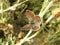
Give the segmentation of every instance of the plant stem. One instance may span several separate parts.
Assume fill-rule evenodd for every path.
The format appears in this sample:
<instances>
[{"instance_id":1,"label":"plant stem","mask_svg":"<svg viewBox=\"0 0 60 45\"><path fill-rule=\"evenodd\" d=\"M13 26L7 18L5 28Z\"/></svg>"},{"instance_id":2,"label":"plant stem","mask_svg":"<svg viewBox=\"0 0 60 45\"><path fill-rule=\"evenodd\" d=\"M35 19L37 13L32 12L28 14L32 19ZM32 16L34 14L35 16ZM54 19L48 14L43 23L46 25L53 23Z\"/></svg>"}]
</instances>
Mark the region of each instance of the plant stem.
<instances>
[{"instance_id":1,"label":"plant stem","mask_svg":"<svg viewBox=\"0 0 60 45\"><path fill-rule=\"evenodd\" d=\"M6 11L15 9L16 7L28 1L29 0L25 0L27 1L24 1L20 3L18 3L2 11L0 9L0 13L6 12Z\"/></svg>"},{"instance_id":2,"label":"plant stem","mask_svg":"<svg viewBox=\"0 0 60 45\"><path fill-rule=\"evenodd\" d=\"M46 24L53 18L55 17L52 15L46 20L45 24Z\"/></svg>"},{"instance_id":3,"label":"plant stem","mask_svg":"<svg viewBox=\"0 0 60 45\"><path fill-rule=\"evenodd\" d=\"M15 45L22 45L26 40L31 33L32 33L32 29L31 29L26 36L22 39L20 43L19 43Z\"/></svg>"},{"instance_id":4,"label":"plant stem","mask_svg":"<svg viewBox=\"0 0 60 45\"><path fill-rule=\"evenodd\" d=\"M33 38L38 35L41 31L40 29L39 31L38 31L34 34L32 36L28 37L26 41L31 40L29 39Z\"/></svg>"},{"instance_id":5,"label":"plant stem","mask_svg":"<svg viewBox=\"0 0 60 45\"><path fill-rule=\"evenodd\" d=\"M42 3L42 7L39 14L40 15L46 7L48 5L49 1L48 0L44 0L43 5Z\"/></svg>"},{"instance_id":6,"label":"plant stem","mask_svg":"<svg viewBox=\"0 0 60 45\"><path fill-rule=\"evenodd\" d=\"M46 3L47 7L43 10L42 8L42 11L39 13L39 17L40 15L42 26L43 24L43 17L49 8L53 5L53 1L50 1L48 5Z\"/></svg>"},{"instance_id":7,"label":"plant stem","mask_svg":"<svg viewBox=\"0 0 60 45\"><path fill-rule=\"evenodd\" d=\"M49 8L52 6L53 2L52 0L45 9L41 14L38 15L41 17L43 17Z\"/></svg>"},{"instance_id":8,"label":"plant stem","mask_svg":"<svg viewBox=\"0 0 60 45\"><path fill-rule=\"evenodd\" d=\"M17 0L17 3L21 2L19 1L21 0Z\"/></svg>"}]
</instances>

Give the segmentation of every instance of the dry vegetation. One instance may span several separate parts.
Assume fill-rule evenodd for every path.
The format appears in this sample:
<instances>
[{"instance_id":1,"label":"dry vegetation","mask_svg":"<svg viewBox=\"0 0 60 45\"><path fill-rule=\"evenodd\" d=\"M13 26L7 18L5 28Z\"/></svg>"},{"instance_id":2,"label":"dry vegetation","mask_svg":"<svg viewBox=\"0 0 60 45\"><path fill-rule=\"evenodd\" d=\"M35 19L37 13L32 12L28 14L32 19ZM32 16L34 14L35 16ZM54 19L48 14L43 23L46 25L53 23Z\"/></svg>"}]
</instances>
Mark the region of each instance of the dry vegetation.
<instances>
[{"instance_id":1,"label":"dry vegetation","mask_svg":"<svg viewBox=\"0 0 60 45\"><path fill-rule=\"evenodd\" d=\"M0 0L0 45L60 45L60 16L59 18L60 14L60 1L58 0Z\"/></svg>"}]
</instances>

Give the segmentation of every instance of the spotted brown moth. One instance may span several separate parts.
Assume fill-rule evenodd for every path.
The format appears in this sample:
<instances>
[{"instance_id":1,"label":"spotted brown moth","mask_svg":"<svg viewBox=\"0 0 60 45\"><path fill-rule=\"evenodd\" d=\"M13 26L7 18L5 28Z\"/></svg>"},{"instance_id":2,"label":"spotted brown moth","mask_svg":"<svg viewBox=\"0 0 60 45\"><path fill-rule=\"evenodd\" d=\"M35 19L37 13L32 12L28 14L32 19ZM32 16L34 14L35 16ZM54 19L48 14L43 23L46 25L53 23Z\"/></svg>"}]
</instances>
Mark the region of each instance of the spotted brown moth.
<instances>
[{"instance_id":1,"label":"spotted brown moth","mask_svg":"<svg viewBox=\"0 0 60 45\"><path fill-rule=\"evenodd\" d=\"M26 10L26 16L29 22L29 24L27 24L24 26L23 27L24 30L28 30L33 29L31 30L36 31L40 29L40 25L41 21L39 16L35 15L32 11L28 10Z\"/></svg>"}]
</instances>

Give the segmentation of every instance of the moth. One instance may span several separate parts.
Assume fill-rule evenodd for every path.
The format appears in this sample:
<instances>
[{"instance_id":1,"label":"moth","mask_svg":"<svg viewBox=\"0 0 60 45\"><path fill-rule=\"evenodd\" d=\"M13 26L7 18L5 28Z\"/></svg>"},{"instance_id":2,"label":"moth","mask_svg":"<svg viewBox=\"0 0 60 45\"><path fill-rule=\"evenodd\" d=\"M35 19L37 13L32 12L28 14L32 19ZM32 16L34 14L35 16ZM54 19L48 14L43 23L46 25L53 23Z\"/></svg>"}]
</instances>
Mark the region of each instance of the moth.
<instances>
[{"instance_id":1,"label":"moth","mask_svg":"<svg viewBox=\"0 0 60 45\"><path fill-rule=\"evenodd\" d=\"M31 30L36 31L40 29L40 25L41 21L39 16L35 15L32 11L28 10L26 10L26 16L28 20L29 23L24 26L23 27L24 30L28 30L33 29Z\"/></svg>"}]
</instances>

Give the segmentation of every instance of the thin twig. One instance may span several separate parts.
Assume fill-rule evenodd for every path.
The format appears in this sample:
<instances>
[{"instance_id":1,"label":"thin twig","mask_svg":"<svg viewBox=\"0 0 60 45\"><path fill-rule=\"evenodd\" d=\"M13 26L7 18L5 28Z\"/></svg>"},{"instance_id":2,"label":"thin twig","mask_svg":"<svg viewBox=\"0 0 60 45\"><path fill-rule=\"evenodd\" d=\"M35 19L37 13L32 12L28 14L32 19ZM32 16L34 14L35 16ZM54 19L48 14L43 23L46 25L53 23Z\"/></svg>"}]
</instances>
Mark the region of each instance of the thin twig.
<instances>
[{"instance_id":1,"label":"thin twig","mask_svg":"<svg viewBox=\"0 0 60 45\"><path fill-rule=\"evenodd\" d=\"M22 39L20 43L19 43L15 45L22 45L26 40L31 33L32 33L32 29L31 29L26 36Z\"/></svg>"},{"instance_id":2,"label":"thin twig","mask_svg":"<svg viewBox=\"0 0 60 45\"><path fill-rule=\"evenodd\" d=\"M38 31L34 34L26 39L26 41L27 41L33 38L38 35L41 31L40 29L39 31Z\"/></svg>"},{"instance_id":3,"label":"thin twig","mask_svg":"<svg viewBox=\"0 0 60 45\"><path fill-rule=\"evenodd\" d=\"M46 23L50 22L51 19L55 17L52 15L46 20L45 24L48 24Z\"/></svg>"},{"instance_id":4,"label":"thin twig","mask_svg":"<svg viewBox=\"0 0 60 45\"><path fill-rule=\"evenodd\" d=\"M27 4L21 12L22 14L24 12L27 7Z\"/></svg>"},{"instance_id":5,"label":"thin twig","mask_svg":"<svg viewBox=\"0 0 60 45\"><path fill-rule=\"evenodd\" d=\"M19 1L21 0L17 0L17 3L21 2Z\"/></svg>"},{"instance_id":6,"label":"thin twig","mask_svg":"<svg viewBox=\"0 0 60 45\"><path fill-rule=\"evenodd\" d=\"M0 9L0 13L5 12L9 10L13 10L14 9L18 6L28 1L29 0L25 0L27 1L24 1L20 3L14 5L2 11Z\"/></svg>"},{"instance_id":7,"label":"thin twig","mask_svg":"<svg viewBox=\"0 0 60 45\"><path fill-rule=\"evenodd\" d=\"M43 17L49 8L52 6L53 2L54 1L51 1L42 13L43 14L39 14L40 17Z\"/></svg>"}]
</instances>

